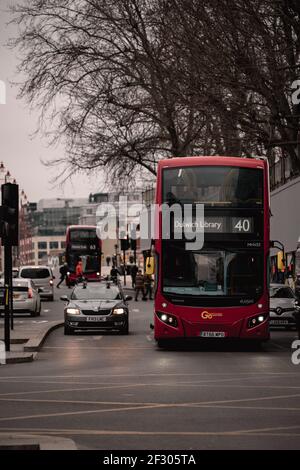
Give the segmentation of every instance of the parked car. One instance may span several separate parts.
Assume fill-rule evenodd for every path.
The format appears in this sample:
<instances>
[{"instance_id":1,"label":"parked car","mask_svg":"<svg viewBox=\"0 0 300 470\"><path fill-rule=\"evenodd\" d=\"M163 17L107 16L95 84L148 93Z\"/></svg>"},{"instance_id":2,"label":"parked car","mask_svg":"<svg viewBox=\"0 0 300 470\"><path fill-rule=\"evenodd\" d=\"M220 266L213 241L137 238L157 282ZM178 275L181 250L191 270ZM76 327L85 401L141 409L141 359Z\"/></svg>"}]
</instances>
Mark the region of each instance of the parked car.
<instances>
[{"instance_id":1,"label":"parked car","mask_svg":"<svg viewBox=\"0 0 300 470\"><path fill-rule=\"evenodd\" d=\"M20 268L19 275L20 278L27 278L32 279L37 287L42 289L41 294L41 299L46 299L52 301L54 300L54 289L53 282L55 278L53 274L51 269L47 266L25 266Z\"/></svg>"},{"instance_id":2,"label":"parked car","mask_svg":"<svg viewBox=\"0 0 300 470\"><path fill-rule=\"evenodd\" d=\"M295 294L292 289L288 286L281 284L270 284L270 326L280 326L288 328L297 326L294 315L296 311L297 298Z\"/></svg>"},{"instance_id":3,"label":"parked car","mask_svg":"<svg viewBox=\"0 0 300 470\"><path fill-rule=\"evenodd\" d=\"M125 296L120 285L112 283L111 281L104 281L97 283L85 283L77 285L73 290L70 297L62 296L60 299L67 302L64 310L65 324L64 330L65 335L69 335L78 330L116 330L123 334L128 334L129 328L129 313L127 301L133 298L129 296Z\"/></svg>"},{"instance_id":4,"label":"parked car","mask_svg":"<svg viewBox=\"0 0 300 470\"><path fill-rule=\"evenodd\" d=\"M32 280L28 279L19 279L15 278L17 279L13 279L13 311L17 313L29 313L33 316L39 316L41 311L41 306L40 289L36 286ZM0 313L2 314L4 311L4 297L5 293L4 288L4 281L0 279Z\"/></svg>"}]
</instances>

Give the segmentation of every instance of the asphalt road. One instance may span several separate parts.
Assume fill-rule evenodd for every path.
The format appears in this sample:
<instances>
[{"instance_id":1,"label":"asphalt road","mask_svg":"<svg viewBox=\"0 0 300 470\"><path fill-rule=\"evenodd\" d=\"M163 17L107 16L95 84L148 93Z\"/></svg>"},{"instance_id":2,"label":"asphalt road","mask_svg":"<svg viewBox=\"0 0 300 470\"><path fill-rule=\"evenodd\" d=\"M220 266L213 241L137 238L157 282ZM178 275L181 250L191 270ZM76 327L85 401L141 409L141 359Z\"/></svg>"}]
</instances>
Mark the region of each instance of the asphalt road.
<instances>
[{"instance_id":1,"label":"asphalt road","mask_svg":"<svg viewBox=\"0 0 300 470\"><path fill-rule=\"evenodd\" d=\"M121 336L114 334L88 334L64 337L62 327L51 334L35 362L0 367L0 431L17 431L69 437L82 449L300 449L300 365L293 365L291 358L291 343L297 337L295 332L277 331L273 333L271 341L260 350L236 343L212 342L178 345L168 350L158 350L149 327L153 307L150 302L131 302L130 336ZM62 318L63 302L43 302L42 320ZM61 289L56 295L65 293L67 289ZM33 321L28 318L21 321Z\"/></svg>"}]
</instances>

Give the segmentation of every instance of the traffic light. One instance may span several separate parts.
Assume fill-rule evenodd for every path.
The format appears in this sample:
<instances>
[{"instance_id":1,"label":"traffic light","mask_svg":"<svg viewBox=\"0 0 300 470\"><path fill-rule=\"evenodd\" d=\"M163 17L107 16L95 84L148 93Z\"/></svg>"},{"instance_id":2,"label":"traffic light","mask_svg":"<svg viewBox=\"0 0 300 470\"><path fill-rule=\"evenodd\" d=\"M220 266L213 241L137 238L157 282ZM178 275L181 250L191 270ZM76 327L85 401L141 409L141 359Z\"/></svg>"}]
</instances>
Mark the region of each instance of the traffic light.
<instances>
[{"instance_id":1,"label":"traffic light","mask_svg":"<svg viewBox=\"0 0 300 470\"><path fill-rule=\"evenodd\" d=\"M130 240L130 248L132 251L136 251L137 246L136 239L132 238Z\"/></svg>"},{"instance_id":2,"label":"traffic light","mask_svg":"<svg viewBox=\"0 0 300 470\"><path fill-rule=\"evenodd\" d=\"M15 184L7 183L2 185L2 208L1 212L2 218L1 222L2 227L1 234L4 244L7 243L13 246L18 246L19 242L19 187Z\"/></svg>"},{"instance_id":3,"label":"traffic light","mask_svg":"<svg viewBox=\"0 0 300 470\"><path fill-rule=\"evenodd\" d=\"M121 251L127 251L129 248L129 242L128 238L125 238L120 240L121 244Z\"/></svg>"}]
</instances>

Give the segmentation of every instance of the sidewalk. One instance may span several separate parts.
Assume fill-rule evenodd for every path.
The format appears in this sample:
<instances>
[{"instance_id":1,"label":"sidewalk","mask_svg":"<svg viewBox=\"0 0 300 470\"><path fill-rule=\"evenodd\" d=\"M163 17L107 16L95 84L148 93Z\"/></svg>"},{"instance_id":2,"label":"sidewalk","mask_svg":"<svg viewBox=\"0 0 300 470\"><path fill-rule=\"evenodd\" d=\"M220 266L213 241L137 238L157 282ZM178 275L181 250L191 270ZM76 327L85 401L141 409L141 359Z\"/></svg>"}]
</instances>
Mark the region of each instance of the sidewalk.
<instances>
[{"instance_id":1,"label":"sidewalk","mask_svg":"<svg viewBox=\"0 0 300 470\"><path fill-rule=\"evenodd\" d=\"M36 358L38 352L41 348L44 341L50 332L63 325L63 321L52 321L46 322L42 320L37 320L27 325L24 324L20 325L16 324L13 331L11 331L11 348L10 352L3 352L4 343L1 343L0 358L0 366L2 363L9 364L13 363L30 362ZM0 337L1 341L4 341L4 319L0 318Z\"/></svg>"},{"instance_id":2,"label":"sidewalk","mask_svg":"<svg viewBox=\"0 0 300 470\"><path fill-rule=\"evenodd\" d=\"M68 438L59 437L53 436L35 434L9 433L4 433L0 432L0 451L5 450L77 450L77 447L74 441Z\"/></svg>"}]
</instances>

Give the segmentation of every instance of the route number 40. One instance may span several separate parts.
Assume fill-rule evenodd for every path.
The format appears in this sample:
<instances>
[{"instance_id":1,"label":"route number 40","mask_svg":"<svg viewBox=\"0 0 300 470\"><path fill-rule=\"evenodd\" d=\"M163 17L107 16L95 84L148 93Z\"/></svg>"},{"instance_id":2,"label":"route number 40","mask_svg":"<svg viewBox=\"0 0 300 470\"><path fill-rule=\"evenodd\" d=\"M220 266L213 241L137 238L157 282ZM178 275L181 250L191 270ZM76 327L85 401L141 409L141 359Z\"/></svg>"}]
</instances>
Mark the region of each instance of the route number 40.
<instances>
[{"instance_id":1,"label":"route number 40","mask_svg":"<svg viewBox=\"0 0 300 470\"><path fill-rule=\"evenodd\" d=\"M249 232L250 230L250 220L248 219L239 219L237 223L234 225L234 229L237 231L242 232Z\"/></svg>"}]
</instances>

